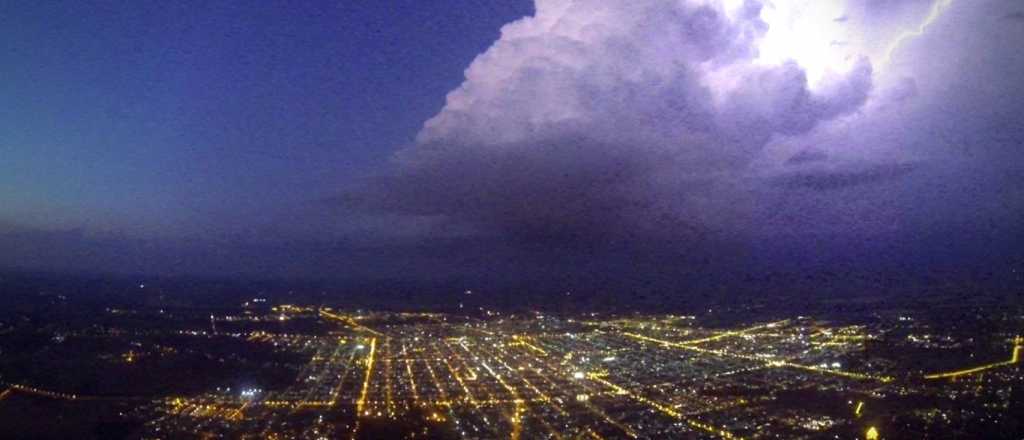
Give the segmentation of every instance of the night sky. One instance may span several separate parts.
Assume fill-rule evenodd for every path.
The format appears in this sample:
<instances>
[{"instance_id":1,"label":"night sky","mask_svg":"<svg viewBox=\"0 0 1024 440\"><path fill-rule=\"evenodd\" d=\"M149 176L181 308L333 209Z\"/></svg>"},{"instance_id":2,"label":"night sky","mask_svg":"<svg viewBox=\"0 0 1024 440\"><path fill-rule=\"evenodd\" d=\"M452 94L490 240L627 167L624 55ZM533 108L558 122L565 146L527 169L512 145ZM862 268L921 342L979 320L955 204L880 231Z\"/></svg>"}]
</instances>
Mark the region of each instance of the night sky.
<instances>
[{"instance_id":1,"label":"night sky","mask_svg":"<svg viewBox=\"0 0 1024 440\"><path fill-rule=\"evenodd\" d=\"M57 272L393 280L462 279L480 283L663 283L700 278L725 280L743 273L1012 273L1024 269L1024 4L1014 0L572 1L402 1L381 2L5 2L0 15L0 268Z\"/></svg>"}]
</instances>

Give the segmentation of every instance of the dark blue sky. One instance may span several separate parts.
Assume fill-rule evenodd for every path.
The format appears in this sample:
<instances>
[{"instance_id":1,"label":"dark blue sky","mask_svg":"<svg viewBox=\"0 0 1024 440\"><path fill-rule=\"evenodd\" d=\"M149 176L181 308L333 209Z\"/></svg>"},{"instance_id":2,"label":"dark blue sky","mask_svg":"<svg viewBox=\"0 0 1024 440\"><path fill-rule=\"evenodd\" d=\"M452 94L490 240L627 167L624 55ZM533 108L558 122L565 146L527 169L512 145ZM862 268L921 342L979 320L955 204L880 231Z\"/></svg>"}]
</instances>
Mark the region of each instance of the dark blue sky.
<instances>
[{"instance_id":1,"label":"dark blue sky","mask_svg":"<svg viewBox=\"0 0 1024 440\"><path fill-rule=\"evenodd\" d=\"M256 224L253 219L331 195L341 183L382 163L391 152L410 142L424 120L440 110L446 93L460 84L464 68L497 38L500 25L533 12L528 2L225 2L53 2L6 2L0 9L0 100L0 222L27 228L116 231L148 237L237 233Z\"/></svg>"},{"instance_id":2,"label":"dark blue sky","mask_svg":"<svg viewBox=\"0 0 1024 440\"><path fill-rule=\"evenodd\" d=\"M1020 270L1024 232L1024 123L1023 9L1017 0L866 0L573 2L569 0L479 2L402 0L387 2L6 2L0 6L0 268L60 271L364 279L587 280L670 285L695 273L726 280L743 271L947 273L977 268L1002 274Z\"/></svg>"}]
</instances>

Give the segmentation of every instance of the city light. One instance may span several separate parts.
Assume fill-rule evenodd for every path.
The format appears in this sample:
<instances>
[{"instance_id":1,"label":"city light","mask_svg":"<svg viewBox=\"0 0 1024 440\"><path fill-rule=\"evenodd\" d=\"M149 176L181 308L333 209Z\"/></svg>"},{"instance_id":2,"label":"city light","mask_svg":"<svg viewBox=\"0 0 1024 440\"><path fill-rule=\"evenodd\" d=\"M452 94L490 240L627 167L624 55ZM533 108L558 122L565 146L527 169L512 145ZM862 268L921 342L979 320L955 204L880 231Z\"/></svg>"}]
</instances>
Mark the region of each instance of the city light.
<instances>
[{"instance_id":1,"label":"city light","mask_svg":"<svg viewBox=\"0 0 1024 440\"><path fill-rule=\"evenodd\" d=\"M865 435L865 439L868 440L878 440L880 437L879 431L874 427L870 427L866 432Z\"/></svg>"},{"instance_id":2,"label":"city light","mask_svg":"<svg viewBox=\"0 0 1024 440\"><path fill-rule=\"evenodd\" d=\"M941 393L956 382L923 381L919 372L898 369L865 353L864 341L877 341L875 334L918 325L920 319L893 319L884 324L835 326L806 317L721 329L702 328L698 319L656 316L603 319L596 317L563 319L549 315L494 317L478 320L422 314L380 312L355 314L292 305L277 307L266 315L226 313L220 321L253 326L251 331L228 330L219 337L305 359L294 365L295 382L287 386L220 386L203 394L180 393L155 399L145 409L153 418L150 434L187 431L218 423L223 436L293 432L277 438L301 438L286 420L311 420L305 431L329 438L361 438L379 422L426 423L425 427L452 429L462 438L684 438L696 435L732 440L764 437L767 421L808 438L827 432L847 432L870 440L882 437L878 428L859 425L872 402L919 393ZM5 404L20 394L63 401L106 402L109 396L72 393L24 384L5 383L0 398ZM818 405L778 397L794 389L810 394L825 389L829 397L839 393L852 409L846 417L821 411ZM981 369L998 381L1013 377L1015 369L994 367L1018 362L1022 338L1013 337L1013 355L1009 361L953 372L967 377ZM326 324L330 331L318 334L287 333L264 326L283 314L303 327L303 321ZM155 359L178 351L135 342L113 359ZM945 421L950 415L938 409L921 409L914 413L925 420ZM937 337L919 331L895 343L928 344ZM209 332L174 329L175 335L206 342ZM988 389L965 384L974 393Z\"/></svg>"}]
</instances>

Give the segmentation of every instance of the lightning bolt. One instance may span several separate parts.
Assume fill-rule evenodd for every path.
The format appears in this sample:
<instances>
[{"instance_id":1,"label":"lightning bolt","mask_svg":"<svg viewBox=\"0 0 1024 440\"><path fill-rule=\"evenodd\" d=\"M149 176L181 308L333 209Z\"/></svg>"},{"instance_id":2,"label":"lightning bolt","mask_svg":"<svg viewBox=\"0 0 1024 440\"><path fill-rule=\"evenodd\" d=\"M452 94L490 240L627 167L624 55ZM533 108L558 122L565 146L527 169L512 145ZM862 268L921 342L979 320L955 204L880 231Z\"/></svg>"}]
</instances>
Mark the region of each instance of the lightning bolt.
<instances>
[{"instance_id":1,"label":"lightning bolt","mask_svg":"<svg viewBox=\"0 0 1024 440\"><path fill-rule=\"evenodd\" d=\"M928 15L922 23L914 30L906 31L899 35L888 48L884 60L884 64L891 63L894 53L902 44L909 40L923 35L927 28L943 14L952 4L954 0L936 0L931 9Z\"/></svg>"}]
</instances>

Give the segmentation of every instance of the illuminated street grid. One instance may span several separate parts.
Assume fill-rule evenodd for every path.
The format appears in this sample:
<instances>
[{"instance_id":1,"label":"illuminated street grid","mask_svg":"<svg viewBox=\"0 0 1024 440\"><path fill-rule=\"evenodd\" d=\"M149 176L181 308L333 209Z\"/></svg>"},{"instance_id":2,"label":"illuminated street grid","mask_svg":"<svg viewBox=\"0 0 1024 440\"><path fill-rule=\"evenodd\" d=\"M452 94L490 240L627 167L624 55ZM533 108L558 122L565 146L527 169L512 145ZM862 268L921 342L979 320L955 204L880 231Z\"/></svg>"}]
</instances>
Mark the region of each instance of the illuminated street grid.
<instances>
[{"instance_id":1,"label":"illuminated street grid","mask_svg":"<svg viewBox=\"0 0 1024 440\"><path fill-rule=\"evenodd\" d=\"M330 310L289 306L274 308L280 319L321 319L338 325L328 336L275 334L259 331L243 335L251 342L276 344L281 349L302 353L310 357L290 387L278 390L221 390L198 396L164 398L149 409L148 433L205 432L229 436L245 434L274 438L358 438L371 422L402 421L410 435L464 438L720 438L724 439L811 438L825 432L852 438L877 435L870 402L896 395L959 392L959 382L893 371L890 364L864 355L865 344L877 337L864 326L830 326L808 318L796 318L722 330L699 328L692 317L669 316L622 319L560 319L539 314L477 320L434 314L351 314ZM787 405L779 396L810 389L822 398L838 402L838 411L814 411L814 405ZM1016 367L1021 341L1017 338L1012 359L982 368L998 370L1009 383L1021 379ZM945 417L940 409L920 417ZM951 376L970 375L974 367Z\"/></svg>"}]
</instances>

